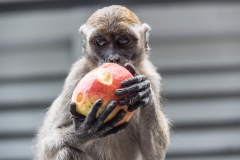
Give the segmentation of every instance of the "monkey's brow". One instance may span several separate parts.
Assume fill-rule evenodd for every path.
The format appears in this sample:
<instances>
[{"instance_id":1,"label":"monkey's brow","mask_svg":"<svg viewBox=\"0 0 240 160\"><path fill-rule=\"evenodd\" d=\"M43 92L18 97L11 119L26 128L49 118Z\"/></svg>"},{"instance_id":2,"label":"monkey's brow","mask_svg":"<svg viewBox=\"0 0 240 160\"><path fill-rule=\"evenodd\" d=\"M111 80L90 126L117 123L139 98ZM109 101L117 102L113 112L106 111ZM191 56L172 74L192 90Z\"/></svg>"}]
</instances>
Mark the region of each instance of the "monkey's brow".
<instances>
[{"instance_id":1,"label":"monkey's brow","mask_svg":"<svg viewBox=\"0 0 240 160\"><path fill-rule=\"evenodd\" d=\"M117 27L110 27L112 26L104 28L100 27L96 28L95 34L94 32L93 35L104 35L102 36L111 35L122 35L127 34L132 36L135 37L135 33L130 27L129 25L128 27L124 26L123 28L119 28L119 26Z\"/></svg>"}]
</instances>

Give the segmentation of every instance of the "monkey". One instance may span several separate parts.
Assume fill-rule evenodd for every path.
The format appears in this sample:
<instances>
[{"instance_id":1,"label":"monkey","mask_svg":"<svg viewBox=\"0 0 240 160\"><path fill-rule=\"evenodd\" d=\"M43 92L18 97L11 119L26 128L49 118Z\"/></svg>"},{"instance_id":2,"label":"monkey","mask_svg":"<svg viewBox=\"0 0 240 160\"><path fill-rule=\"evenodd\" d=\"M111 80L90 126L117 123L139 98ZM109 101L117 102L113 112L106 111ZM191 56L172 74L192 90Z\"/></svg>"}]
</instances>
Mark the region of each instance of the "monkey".
<instances>
[{"instance_id":1,"label":"monkey","mask_svg":"<svg viewBox=\"0 0 240 160\"><path fill-rule=\"evenodd\" d=\"M35 153L34 159L39 160L135 160L139 159L150 160L164 160L170 139L170 125L166 116L162 110L160 93L161 77L157 72L155 67L150 61L148 57L150 50L148 38L150 27L149 25L140 21L137 15L124 6L116 5L112 5L95 11L86 22L80 27L79 31L83 37L83 42L82 57L74 63L65 81L62 91L49 108L45 116L43 123L36 136ZM116 96L127 96L117 101L111 101L97 119L96 114L102 103L101 99L97 100L92 106L87 116L82 116L76 112L76 104L71 102L71 97L74 89L83 76L104 63L116 63L126 68L134 77L121 82L122 87L116 90ZM115 126L123 117L127 113L121 109L111 121L103 122L116 107L118 105L128 105L128 111L135 112L130 120L118 126Z\"/></svg>"}]
</instances>

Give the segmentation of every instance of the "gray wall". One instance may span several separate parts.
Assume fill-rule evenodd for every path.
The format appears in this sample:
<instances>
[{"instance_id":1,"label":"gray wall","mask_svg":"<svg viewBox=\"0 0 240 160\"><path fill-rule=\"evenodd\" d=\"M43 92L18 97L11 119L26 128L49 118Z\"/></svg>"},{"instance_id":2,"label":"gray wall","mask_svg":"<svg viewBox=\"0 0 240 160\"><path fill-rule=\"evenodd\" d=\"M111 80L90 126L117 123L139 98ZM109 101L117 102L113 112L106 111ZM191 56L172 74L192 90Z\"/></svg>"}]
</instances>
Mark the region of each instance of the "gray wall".
<instances>
[{"instance_id":1,"label":"gray wall","mask_svg":"<svg viewBox=\"0 0 240 160\"><path fill-rule=\"evenodd\" d=\"M240 60L240 3L225 4L215 3L183 3L185 4L151 5L142 5L127 6L139 15L140 19L152 27L150 38L151 53L150 58L158 68L163 80L163 108L172 123L172 136L171 145L166 159L173 160L204 160L208 159L217 160L235 160L240 159ZM79 7L70 9L44 10L7 13L0 14L0 159L29 159L33 156L32 140L43 119L45 111L61 91L64 80L73 62L81 56L81 37L78 33L79 26L83 24L86 20L99 6Z\"/></svg>"}]
</instances>

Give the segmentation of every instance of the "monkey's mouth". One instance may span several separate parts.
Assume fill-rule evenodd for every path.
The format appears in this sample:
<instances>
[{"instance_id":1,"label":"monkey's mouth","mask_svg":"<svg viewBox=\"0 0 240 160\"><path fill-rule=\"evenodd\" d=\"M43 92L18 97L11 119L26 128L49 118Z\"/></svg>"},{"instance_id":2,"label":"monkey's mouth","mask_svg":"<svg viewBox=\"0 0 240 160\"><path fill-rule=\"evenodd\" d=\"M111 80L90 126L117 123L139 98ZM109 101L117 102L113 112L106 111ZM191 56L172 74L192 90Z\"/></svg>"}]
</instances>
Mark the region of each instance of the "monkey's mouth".
<instances>
[{"instance_id":1,"label":"monkey's mouth","mask_svg":"<svg viewBox=\"0 0 240 160\"><path fill-rule=\"evenodd\" d=\"M124 66L128 63L132 64L131 61L127 60L125 60L123 61L113 62L109 61L105 61L99 62L98 66L100 66L105 63L114 63L119 65L123 67L126 67Z\"/></svg>"}]
</instances>

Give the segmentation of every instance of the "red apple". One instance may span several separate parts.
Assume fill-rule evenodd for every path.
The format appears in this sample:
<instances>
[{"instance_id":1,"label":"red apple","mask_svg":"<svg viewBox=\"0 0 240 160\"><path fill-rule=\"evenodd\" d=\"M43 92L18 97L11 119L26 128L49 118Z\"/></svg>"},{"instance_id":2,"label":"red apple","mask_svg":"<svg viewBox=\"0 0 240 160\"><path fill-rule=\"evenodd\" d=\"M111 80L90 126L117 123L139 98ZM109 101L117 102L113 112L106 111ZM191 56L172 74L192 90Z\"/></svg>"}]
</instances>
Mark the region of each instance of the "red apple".
<instances>
[{"instance_id":1,"label":"red apple","mask_svg":"<svg viewBox=\"0 0 240 160\"><path fill-rule=\"evenodd\" d=\"M96 100L101 99L102 99L103 103L96 115L96 118L104 111L110 101L114 100L116 101L120 99L124 98L124 96L115 96L115 90L121 88L121 82L126 79L134 77L131 74L128 70L121 66L117 64L113 63L104 63L104 64L85 75L80 81L76 87L73 93L72 98L72 102L76 102L76 112L82 115L87 116L87 115L93 104ZM126 105L124 106L120 106L118 105L107 118L105 121L106 122L112 119L119 111L119 110L124 109L126 112L126 114L121 121L116 124L116 126L121 124L129 120L133 114L133 112L129 112Z\"/></svg>"}]
</instances>

